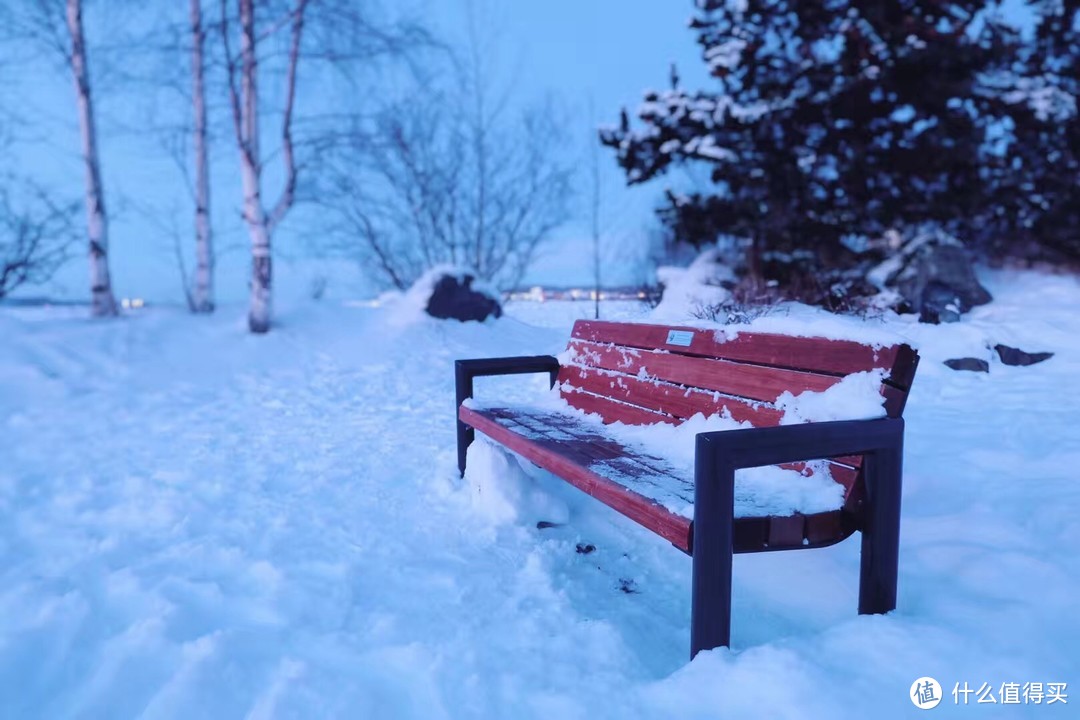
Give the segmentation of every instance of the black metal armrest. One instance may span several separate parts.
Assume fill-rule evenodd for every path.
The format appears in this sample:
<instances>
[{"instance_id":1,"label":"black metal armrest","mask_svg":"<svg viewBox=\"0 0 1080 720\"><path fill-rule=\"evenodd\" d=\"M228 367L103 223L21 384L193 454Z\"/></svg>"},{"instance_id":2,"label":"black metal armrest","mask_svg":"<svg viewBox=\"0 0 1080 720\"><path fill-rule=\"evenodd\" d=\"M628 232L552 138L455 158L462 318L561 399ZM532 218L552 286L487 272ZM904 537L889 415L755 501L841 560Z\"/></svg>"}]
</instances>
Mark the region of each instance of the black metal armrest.
<instances>
[{"instance_id":1,"label":"black metal armrest","mask_svg":"<svg viewBox=\"0 0 1080 720\"><path fill-rule=\"evenodd\" d=\"M868 456L902 446L904 423L903 418L881 418L868 420L817 422L738 430L701 433L696 436L696 457L699 467L703 460L728 464L737 469L850 455Z\"/></svg>"},{"instance_id":2,"label":"black metal armrest","mask_svg":"<svg viewBox=\"0 0 1080 720\"><path fill-rule=\"evenodd\" d=\"M701 650L730 644L731 583L734 519L734 474L737 469L850 455L861 455L866 498L863 511L859 614L885 613L896 608L904 420L900 418L883 418L870 420L823 422L697 434L696 440L693 539L692 655Z\"/></svg>"},{"instance_id":3,"label":"black metal armrest","mask_svg":"<svg viewBox=\"0 0 1080 720\"><path fill-rule=\"evenodd\" d=\"M520 374L540 373L545 372L549 374L551 386L554 386L560 367L557 359L549 354L538 356L526 356L456 360L455 365L455 374L456 396L455 417L457 421L458 461L460 472L464 475L467 448L474 438L475 431L457 418L462 403L473 396L474 388L473 381L475 377Z\"/></svg>"}]
</instances>

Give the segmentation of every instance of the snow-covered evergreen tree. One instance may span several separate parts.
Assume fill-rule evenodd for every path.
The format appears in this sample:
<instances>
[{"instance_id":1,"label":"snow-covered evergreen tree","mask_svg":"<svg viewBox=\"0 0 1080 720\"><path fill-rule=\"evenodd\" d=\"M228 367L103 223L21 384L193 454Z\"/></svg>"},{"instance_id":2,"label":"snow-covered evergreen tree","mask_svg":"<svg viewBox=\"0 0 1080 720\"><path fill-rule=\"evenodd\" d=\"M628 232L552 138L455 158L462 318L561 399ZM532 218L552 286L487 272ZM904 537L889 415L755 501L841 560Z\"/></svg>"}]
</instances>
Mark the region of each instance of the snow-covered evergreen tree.
<instances>
[{"instance_id":1,"label":"snow-covered evergreen tree","mask_svg":"<svg viewBox=\"0 0 1080 720\"><path fill-rule=\"evenodd\" d=\"M995 185L997 209L992 226L997 229L994 249L1013 253L1028 258L1080 260L1080 114L1077 107L1080 94L1080 0L1037 0L1033 5L1037 21L1034 40L1026 50L1023 64L988 78L986 83L996 90L1007 109L1011 124Z\"/></svg>"},{"instance_id":2,"label":"snow-covered evergreen tree","mask_svg":"<svg viewBox=\"0 0 1080 720\"><path fill-rule=\"evenodd\" d=\"M752 238L750 270L757 273L762 253L809 248L816 265L841 265L849 253L841 239L879 235L891 228L931 221L960 236L984 214L984 148L999 104L994 96L979 92L978 80L1007 62L1016 38L980 0L914 0L870 3L851 0L696 0L697 11L691 23L718 89L691 93L680 86L673 72L671 90L648 93L638 113L642 126L633 129L624 111L620 126L601 130L601 142L614 148L631 184L649 181L677 164L700 161L710 166L715 193L689 196L672 193L660 214L665 224L690 242L709 242L718 230Z\"/></svg>"}]
</instances>

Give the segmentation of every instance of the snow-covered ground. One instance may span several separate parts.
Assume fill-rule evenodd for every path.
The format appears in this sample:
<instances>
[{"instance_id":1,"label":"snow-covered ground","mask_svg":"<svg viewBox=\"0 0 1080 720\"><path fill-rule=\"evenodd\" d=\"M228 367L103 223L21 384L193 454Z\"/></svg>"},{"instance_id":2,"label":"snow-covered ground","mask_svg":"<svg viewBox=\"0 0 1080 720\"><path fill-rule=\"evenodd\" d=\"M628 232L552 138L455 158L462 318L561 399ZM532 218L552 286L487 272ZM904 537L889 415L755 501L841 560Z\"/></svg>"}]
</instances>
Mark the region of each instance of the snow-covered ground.
<instances>
[{"instance_id":1,"label":"snow-covered ground","mask_svg":"<svg viewBox=\"0 0 1080 720\"><path fill-rule=\"evenodd\" d=\"M113 322L90 322L71 310L0 309L0 716L7 718L294 718L630 718L634 717L891 718L917 715L908 690L920 675L937 678L947 697L933 712L962 717L1069 717L1080 702L1080 390L1080 287L1075 278L996 272L985 279L996 300L952 326L918 326L892 319L886 329L918 342L923 359L908 408L899 610L887 616L857 617L858 540L823 550L736 557L732 649L707 652L688 664L690 560L663 541L562 484L540 477L530 494L495 513L455 476L452 361L458 357L559 352L581 303L508 307L508 318L482 325L439 322L370 307L297 306L282 312L279 327L267 337L247 336L238 308L205 320L160 308ZM1068 682L1068 705L954 707L953 686L1013 683ZM992 360L990 374L953 372L939 361L973 354L989 360L996 342L1057 354L1036 367L1012 368ZM542 377L480 381L477 395L521 402L544 389ZM567 525L538 531L535 523L553 513L568 516ZM491 456L492 470L517 471Z\"/></svg>"}]
</instances>

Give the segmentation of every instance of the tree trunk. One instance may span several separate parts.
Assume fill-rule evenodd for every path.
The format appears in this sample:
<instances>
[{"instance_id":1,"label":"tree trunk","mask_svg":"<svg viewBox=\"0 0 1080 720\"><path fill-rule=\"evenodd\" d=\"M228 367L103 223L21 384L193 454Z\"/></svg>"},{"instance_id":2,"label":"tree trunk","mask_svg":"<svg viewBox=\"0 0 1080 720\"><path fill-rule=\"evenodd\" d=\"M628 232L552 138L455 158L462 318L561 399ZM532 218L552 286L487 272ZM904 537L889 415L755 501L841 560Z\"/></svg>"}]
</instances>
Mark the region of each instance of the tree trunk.
<instances>
[{"instance_id":1,"label":"tree trunk","mask_svg":"<svg viewBox=\"0 0 1080 720\"><path fill-rule=\"evenodd\" d=\"M87 211L92 315L100 317L117 315L117 306L112 290L108 262L108 224L104 201L89 73L82 20L82 0L66 0L66 20L71 43L69 65L72 71L77 99L86 185L85 202Z\"/></svg>"},{"instance_id":2,"label":"tree trunk","mask_svg":"<svg viewBox=\"0 0 1080 720\"><path fill-rule=\"evenodd\" d=\"M249 328L253 333L266 333L270 328L272 271L271 256L271 238L261 198L261 164L259 154L258 99L256 42L254 12L254 0L238 0L241 30L241 173L244 197L243 212L249 231L252 255L252 274L250 283Z\"/></svg>"},{"instance_id":3,"label":"tree trunk","mask_svg":"<svg viewBox=\"0 0 1080 720\"><path fill-rule=\"evenodd\" d=\"M230 99L241 163L241 176L244 196L243 215L250 235L252 251L252 272L249 309L249 329L255 333L265 333L270 329L272 268L271 253L271 239L274 231L294 204L297 174L291 130L304 19L308 0L298 0L294 9L290 11L291 35L282 121L282 139L281 152L285 173L285 181L281 195L270 213L266 213L261 196L261 161L259 151L259 109L257 79L257 42L254 0L238 0L241 35L240 60L240 88L236 82L236 63L229 46L227 0L222 0L222 20Z\"/></svg>"},{"instance_id":4,"label":"tree trunk","mask_svg":"<svg viewBox=\"0 0 1080 720\"><path fill-rule=\"evenodd\" d=\"M190 0L190 21L193 45L192 54L192 79L193 87L195 183L195 224L196 262L194 284L192 295L192 310L197 313L208 313L214 310L213 278L214 260L210 214L210 186L207 139L207 112L204 77L204 51L206 35L202 22L201 0Z\"/></svg>"},{"instance_id":5,"label":"tree trunk","mask_svg":"<svg viewBox=\"0 0 1080 720\"><path fill-rule=\"evenodd\" d=\"M600 223L601 197L599 155L599 142L594 139L590 142L591 200L591 221L593 261L594 298L594 319L600 320L600 296L602 279L601 274L601 238ZM589 100L589 116L591 122L595 116L592 96Z\"/></svg>"}]
</instances>

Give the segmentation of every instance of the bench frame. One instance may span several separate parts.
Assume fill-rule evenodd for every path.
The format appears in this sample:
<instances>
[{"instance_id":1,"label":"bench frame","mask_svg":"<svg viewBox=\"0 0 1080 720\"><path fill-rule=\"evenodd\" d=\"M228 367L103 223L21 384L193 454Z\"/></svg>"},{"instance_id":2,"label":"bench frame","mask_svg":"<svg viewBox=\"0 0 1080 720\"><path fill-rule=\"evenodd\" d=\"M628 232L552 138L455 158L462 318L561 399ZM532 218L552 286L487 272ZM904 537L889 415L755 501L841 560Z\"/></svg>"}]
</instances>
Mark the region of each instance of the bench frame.
<instances>
[{"instance_id":1,"label":"bench frame","mask_svg":"<svg viewBox=\"0 0 1080 720\"><path fill-rule=\"evenodd\" d=\"M733 554L743 552L735 547L734 478L736 469L848 456L862 456L864 492L857 528L862 534L858 613L866 614L888 613L896 608L898 568L904 422L899 416L868 420L832 421L703 433L696 435L694 505L690 552L692 559L691 659L700 651L730 645L732 570ZM456 360L455 367L458 469L464 477L468 447L475 438L475 430L458 417L462 403L473 396L475 377L520 374L548 373L553 387L561 366L553 355Z\"/></svg>"}]
</instances>

